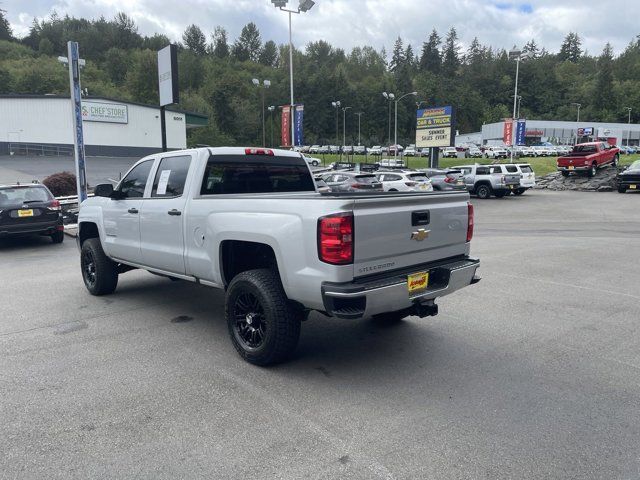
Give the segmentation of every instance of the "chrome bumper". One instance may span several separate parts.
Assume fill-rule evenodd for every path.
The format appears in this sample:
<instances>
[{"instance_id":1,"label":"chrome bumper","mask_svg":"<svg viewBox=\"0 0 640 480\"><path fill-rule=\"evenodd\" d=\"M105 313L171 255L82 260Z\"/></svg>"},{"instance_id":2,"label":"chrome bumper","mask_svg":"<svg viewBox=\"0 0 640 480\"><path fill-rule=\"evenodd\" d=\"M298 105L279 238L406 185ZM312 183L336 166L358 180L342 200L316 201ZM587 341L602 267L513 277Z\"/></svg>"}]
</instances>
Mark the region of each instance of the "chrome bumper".
<instances>
[{"instance_id":1,"label":"chrome bumper","mask_svg":"<svg viewBox=\"0 0 640 480\"><path fill-rule=\"evenodd\" d=\"M480 278L476 276L476 271L480 264L480 260L469 258L418 266L408 271L404 271L386 276L376 276L369 280L357 281L345 284L323 283L322 288L322 293L325 310L329 315L341 318L358 318L407 309L424 304L432 304L434 299L444 296L469 285L479 282ZM430 276L428 288L420 293L409 295L406 278L410 274L429 270Z\"/></svg>"}]
</instances>

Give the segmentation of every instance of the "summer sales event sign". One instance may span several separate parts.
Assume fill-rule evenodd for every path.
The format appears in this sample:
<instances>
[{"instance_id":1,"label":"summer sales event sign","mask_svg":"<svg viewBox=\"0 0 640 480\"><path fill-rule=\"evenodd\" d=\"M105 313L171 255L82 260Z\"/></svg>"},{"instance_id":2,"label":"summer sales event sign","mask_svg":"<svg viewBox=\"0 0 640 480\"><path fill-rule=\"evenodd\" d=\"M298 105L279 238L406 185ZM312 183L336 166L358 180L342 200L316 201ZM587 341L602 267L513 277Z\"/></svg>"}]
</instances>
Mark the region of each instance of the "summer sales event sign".
<instances>
[{"instance_id":1,"label":"summer sales event sign","mask_svg":"<svg viewBox=\"0 0 640 480\"><path fill-rule=\"evenodd\" d=\"M451 145L452 123L453 110L451 106L434 108L417 110L416 147L442 147Z\"/></svg>"},{"instance_id":2,"label":"summer sales event sign","mask_svg":"<svg viewBox=\"0 0 640 480\"><path fill-rule=\"evenodd\" d=\"M126 105L106 103L87 101L82 101L82 117L83 121L115 123L128 124L128 111Z\"/></svg>"}]
</instances>

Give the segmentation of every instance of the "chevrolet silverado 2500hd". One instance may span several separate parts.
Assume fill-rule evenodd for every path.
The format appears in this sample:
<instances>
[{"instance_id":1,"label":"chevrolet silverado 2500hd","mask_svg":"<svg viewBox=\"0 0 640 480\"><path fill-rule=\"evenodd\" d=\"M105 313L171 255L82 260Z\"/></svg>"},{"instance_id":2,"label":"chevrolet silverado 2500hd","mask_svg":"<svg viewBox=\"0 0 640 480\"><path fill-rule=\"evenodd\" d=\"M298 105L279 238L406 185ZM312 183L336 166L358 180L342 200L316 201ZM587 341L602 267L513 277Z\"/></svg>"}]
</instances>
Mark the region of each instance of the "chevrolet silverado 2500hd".
<instances>
[{"instance_id":1,"label":"chevrolet silverado 2500hd","mask_svg":"<svg viewBox=\"0 0 640 480\"><path fill-rule=\"evenodd\" d=\"M480 280L475 274L480 262L469 256L473 225L473 209L467 192L318 193L309 167L298 152L244 148L202 148L154 154L137 162L114 189L109 183L96 186L94 197L82 202L79 215L79 241L83 281L91 294L100 295L114 293L120 274L137 267L166 277L182 279L226 290L225 313L230 337L237 351L249 362L261 365L282 361L296 348L302 321L312 309L344 320L376 315L393 322L409 315L427 316L437 314L436 299Z\"/></svg>"}]
</instances>

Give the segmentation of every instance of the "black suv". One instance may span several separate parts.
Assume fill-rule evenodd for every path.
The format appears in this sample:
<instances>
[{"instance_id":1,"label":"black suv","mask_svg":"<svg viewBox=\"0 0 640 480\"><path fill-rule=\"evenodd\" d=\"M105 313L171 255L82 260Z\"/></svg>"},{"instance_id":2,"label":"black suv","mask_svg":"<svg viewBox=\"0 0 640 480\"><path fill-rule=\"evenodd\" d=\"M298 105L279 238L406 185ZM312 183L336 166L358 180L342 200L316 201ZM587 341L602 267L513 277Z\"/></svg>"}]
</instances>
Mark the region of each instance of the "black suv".
<instances>
[{"instance_id":1,"label":"black suv","mask_svg":"<svg viewBox=\"0 0 640 480\"><path fill-rule=\"evenodd\" d=\"M13 185L0 185L0 238L11 236L38 235L50 236L54 243L62 243L64 238L63 220L60 203L54 197L46 186L39 184L17 184Z\"/></svg>"}]
</instances>

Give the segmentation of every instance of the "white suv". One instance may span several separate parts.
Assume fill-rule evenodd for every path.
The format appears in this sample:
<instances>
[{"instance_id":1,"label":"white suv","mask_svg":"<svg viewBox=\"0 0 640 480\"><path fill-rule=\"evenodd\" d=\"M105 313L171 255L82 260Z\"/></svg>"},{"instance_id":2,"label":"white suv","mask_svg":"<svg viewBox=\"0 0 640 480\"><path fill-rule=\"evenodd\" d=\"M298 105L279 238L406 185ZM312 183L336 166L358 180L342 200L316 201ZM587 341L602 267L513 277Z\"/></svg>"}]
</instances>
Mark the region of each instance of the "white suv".
<instances>
[{"instance_id":1,"label":"white suv","mask_svg":"<svg viewBox=\"0 0 640 480\"><path fill-rule=\"evenodd\" d=\"M378 179L382 184L383 190L389 192L402 191L433 192L433 187L430 179L422 172L411 171L407 172L397 171L390 172L384 171L377 171L376 175Z\"/></svg>"},{"instance_id":2,"label":"white suv","mask_svg":"<svg viewBox=\"0 0 640 480\"><path fill-rule=\"evenodd\" d=\"M442 149L442 158L457 158L457 151L455 147L446 147Z\"/></svg>"},{"instance_id":3,"label":"white suv","mask_svg":"<svg viewBox=\"0 0 640 480\"><path fill-rule=\"evenodd\" d=\"M508 151L503 147L489 147L487 148L486 148L484 153L486 158L492 158L496 159L501 158L507 158L509 155Z\"/></svg>"},{"instance_id":4,"label":"white suv","mask_svg":"<svg viewBox=\"0 0 640 480\"><path fill-rule=\"evenodd\" d=\"M374 155L378 156L382 154L382 150L381 146L373 146L367 150L369 155Z\"/></svg>"}]
</instances>

